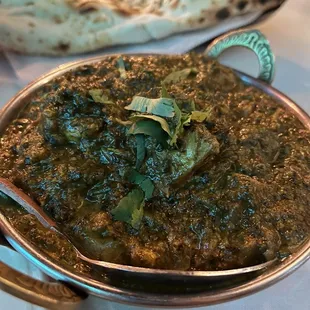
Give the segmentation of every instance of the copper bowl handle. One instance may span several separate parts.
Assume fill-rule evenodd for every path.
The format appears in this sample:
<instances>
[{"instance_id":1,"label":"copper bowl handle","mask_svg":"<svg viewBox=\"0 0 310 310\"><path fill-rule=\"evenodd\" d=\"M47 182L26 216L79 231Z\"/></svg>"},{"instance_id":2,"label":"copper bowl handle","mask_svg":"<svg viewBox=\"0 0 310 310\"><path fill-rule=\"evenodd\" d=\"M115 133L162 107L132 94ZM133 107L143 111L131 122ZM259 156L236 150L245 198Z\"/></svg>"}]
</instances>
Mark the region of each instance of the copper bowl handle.
<instances>
[{"instance_id":1,"label":"copper bowl handle","mask_svg":"<svg viewBox=\"0 0 310 310\"><path fill-rule=\"evenodd\" d=\"M242 30L233 31L223 35L214 40L207 48L204 53L207 56L211 58L218 58L222 52L229 48L238 46L245 47L249 49L255 53L259 61L260 71L257 78L269 84L271 84L274 78L275 68L275 57L271 49L269 42L263 34L258 30L244 29L240 29Z\"/></svg>"},{"instance_id":2,"label":"copper bowl handle","mask_svg":"<svg viewBox=\"0 0 310 310\"><path fill-rule=\"evenodd\" d=\"M67 286L59 282L45 282L35 279L12 268L0 261L0 289L12 295L21 299L48 309L56 310L63 309L68 309L72 310L78 307L83 298ZM10 247L8 243L1 233L0 236L0 245Z\"/></svg>"}]
</instances>

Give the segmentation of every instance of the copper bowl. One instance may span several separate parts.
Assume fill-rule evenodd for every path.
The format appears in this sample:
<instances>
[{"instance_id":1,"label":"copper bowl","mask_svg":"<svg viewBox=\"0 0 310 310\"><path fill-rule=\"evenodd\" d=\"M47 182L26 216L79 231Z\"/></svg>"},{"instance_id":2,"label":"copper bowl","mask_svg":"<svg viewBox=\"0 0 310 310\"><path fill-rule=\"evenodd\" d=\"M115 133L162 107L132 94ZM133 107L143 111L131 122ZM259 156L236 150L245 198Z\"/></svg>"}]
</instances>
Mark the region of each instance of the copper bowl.
<instances>
[{"instance_id":1,"label":"copper bowl","mask_svg":"<svg viewBox=\"0 0 310 310\"><path fill-rule=\"evenodd\" d=\"M59 265L27 240L16 230L0 212L0 229L4 237L2 244L8 245L7 240L11 246L53 279L60 282L42 282L28 277L0 262L0 285L1 289L25 300L52 309L58 309L63 306L67 309L75 309L88 294L95 295L108 300L137 305L173 307L187 307L202 306L219 303L238 298L256 292L273 284L286 277L309 259L310 255L310 240L306 241L296 252L287 258L259 272L254 271L249 273L240 274L229 271L198 271L192 272L149 269L145 278L141 277L141 271L136 273L140 276L135 278L135 267L130 267L130 275L126 276L126 266L119 265L120 280L116 272L109 280L109 275L102 281L75 272ZM229 33L219 38L209 45L205 53L207 57L217 57L226 49L232 46L243 46L249 48L257 54L260 64L260 71L259 78L254 78L240 72L235 71L246 84L256 87L274 98L292 113L310 130L310 117L297 104L280 92L269 85L273 81L274 69L274 58L268 42L260 32L255 30L242 30ZM0 112L0 136L29 99L37 91L54 78L80 66L93 63L102 60L105 56L93 58L63 65L34 81L17 94ZM158 282L149 289L146 284L156 280L158 275L164 273L167 279L177 277L172 288ZM130 284L124 286L124 279ZM139 288L134 284L139 282Z\"/></svg>"}]
</instances>

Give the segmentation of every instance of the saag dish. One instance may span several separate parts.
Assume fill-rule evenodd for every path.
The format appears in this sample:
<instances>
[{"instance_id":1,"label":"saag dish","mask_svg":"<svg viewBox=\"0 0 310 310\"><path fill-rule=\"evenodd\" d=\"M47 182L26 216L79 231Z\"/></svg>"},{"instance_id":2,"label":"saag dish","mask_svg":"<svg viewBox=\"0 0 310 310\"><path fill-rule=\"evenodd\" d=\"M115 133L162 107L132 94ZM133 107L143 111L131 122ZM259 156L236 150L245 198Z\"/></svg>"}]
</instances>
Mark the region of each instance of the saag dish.
<instances>
[{"instance_id":1,"label":"saag dish","mask_svg":"<svg viewBox=\"0 0 310 310\"><path fill-rule=\"evenodd\" d=\"M191 54L179 56L152 56L148 57L112 56L100 62L79 68L53 80L34 96L1 138L0 151L0 175L10 180L27 193L55 220L82 252L94 258L116 263L153 268L184 270L220 270L246 266L289 255L310 235L310 134L298 120L266 94L242 82L232 70L202 56ZM20 212L14 218L15 225L22 227L26 235L40 234L40 228L30 224L28 215ZM49 233L41 233L40 240L51 246L57 255L66 252L62 243L57 243Z\"/></svg>"}]
</instances>

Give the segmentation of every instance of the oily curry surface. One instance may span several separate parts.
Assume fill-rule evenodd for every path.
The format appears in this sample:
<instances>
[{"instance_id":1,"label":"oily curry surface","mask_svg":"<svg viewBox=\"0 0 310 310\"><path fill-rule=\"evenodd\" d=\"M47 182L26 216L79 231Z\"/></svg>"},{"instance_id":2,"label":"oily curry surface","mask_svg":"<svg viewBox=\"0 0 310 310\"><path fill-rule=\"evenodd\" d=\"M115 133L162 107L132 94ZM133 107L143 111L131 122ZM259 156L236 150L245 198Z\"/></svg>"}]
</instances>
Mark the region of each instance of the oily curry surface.
<instances>
[{"instance_id":1,"label":"oily curry surface","mask_svg":"<svg viewBox=\"0 0 310 310\"><path fill-rule=\"evenodd\" d=\"M184 270L218 270L248 266L291 253L310 235L310 134L297 119L261 91L246 85L229 69L213 61L194 54L178 56L154 56L146 57L112 56L92 65L80 67L55 79L34 95L24 109L1 137L0 148L0 176L9 179L28 194L55 220L82 252L94 258L116 263L153 268ZM25 235L55 257L73 264L79 264L65 243L52 233L41 228L32 217L11 204L4 204L6 197L2 195L2 209Z\"/></svg>"}]
</instances>

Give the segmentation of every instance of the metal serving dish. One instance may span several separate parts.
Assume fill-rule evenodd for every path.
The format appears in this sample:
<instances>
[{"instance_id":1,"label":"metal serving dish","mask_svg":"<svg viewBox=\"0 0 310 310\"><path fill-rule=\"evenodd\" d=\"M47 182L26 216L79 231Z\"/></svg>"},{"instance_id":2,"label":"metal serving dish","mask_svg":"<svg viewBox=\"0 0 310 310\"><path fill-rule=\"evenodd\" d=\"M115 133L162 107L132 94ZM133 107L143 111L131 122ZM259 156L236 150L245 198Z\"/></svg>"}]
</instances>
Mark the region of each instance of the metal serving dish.
<instances>
[{"instance_id":1,"label":"metal serving dish","mask_svg":"<svg viewBox=\"0 0 310 310\"><path fill-rule=\"evenodd\" d=\"M101 281L72 271L58 264L25 239L0 212L0 230L5 238L0 238L1 244L8 245L7 240L11 246L52 278L62 282L42 282L31 278L19 272L0 262L0 287L7 292L30 302L53 309L61 307L73 309L89 294L95 295L105 299L136 305L143 305L173 307L203 306L222 302L238 298L258 291L271 285L285 277L302 265L310 256L310 240L306 241L295 253L288 258L258 272L255 268L246 268L224 271L198 271L192 272L148 269L143 272L142 268L118 265L106 263L108 267L102 271L107 276ZM274 58L268 42L260 32L255 30L242 30L229 33L217 39L211 43L205 52L206 57L216 58L226 49L233 46L244 46L256 53L260 64L259 78L254 78L240 72L235 71L244 82L257 88L275 98L280 103L288 109L310 130L310 117L289 98L270 86L274 75ZM104 56L63 65L34 81L17 94L0 112L0 135L23 107L29 98L39 89L52 79L80 66L102 60ZM134 285L123 286L123 279ZM172 281L168 290L167 282Z\"/></svg>"}]
</instances>

